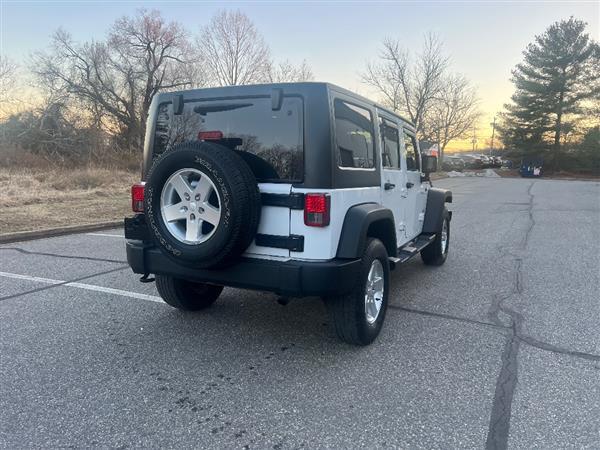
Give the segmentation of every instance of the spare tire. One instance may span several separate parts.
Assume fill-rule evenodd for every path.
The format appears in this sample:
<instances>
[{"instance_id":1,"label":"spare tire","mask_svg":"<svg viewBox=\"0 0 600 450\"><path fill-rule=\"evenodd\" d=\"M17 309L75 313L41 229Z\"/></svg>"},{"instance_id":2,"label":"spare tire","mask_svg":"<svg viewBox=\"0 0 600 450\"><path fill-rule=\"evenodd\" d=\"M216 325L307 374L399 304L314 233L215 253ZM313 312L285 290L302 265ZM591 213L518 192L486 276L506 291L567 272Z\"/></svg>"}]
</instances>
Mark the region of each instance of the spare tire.
<instances>
[{"instance_id":1,"label":"spare tire","mask_svg":"<svg viewBox=\"0 0 600 450\"><path fill-rule=\"evenodd\" d=\"M196 268L222 267L232 263L250 245L257 231L261 206L260 195L254 174L240 156L226 147L210 142L186 142L175 146L156 159L147 176L144 201L146 218L154 242L169 258L183 265Z\"/></svg>"}]
</instances>

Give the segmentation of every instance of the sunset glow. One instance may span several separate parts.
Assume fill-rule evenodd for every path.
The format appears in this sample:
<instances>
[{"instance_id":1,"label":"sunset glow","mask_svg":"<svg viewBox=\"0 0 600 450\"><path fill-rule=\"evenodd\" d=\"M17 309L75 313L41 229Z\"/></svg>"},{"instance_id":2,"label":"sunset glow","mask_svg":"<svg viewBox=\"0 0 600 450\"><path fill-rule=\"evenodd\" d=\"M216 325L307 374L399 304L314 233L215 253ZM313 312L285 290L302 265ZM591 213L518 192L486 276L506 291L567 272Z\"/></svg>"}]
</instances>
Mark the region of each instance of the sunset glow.
<instances>
[{"instance_id":1,"label":"sunset glow","mask_svg":"<svg viewBox=\"0 0 600 450\"><path fill-rule=\"evenodd\" d=\"M444 42L444 48L451 61L451 70L465 75L477 87L482 113L476 132L477 149L487 148L492 133L491 124L494 117L509 100L512 90L510 79L511 69L520 61L522 49L551 22L573 15L588 22L590 34L599 36L599 3L582 2L492 2L479 4L459 2L384 3L380 2L328 2L304 4L299 2L284 3L262 2L226 3L227 9L239 9L250 17L270 47L274 57L294 61L306 60L311 67L317 81L328 81L375 99L377 95L359 80L367 62L377 58L381 41L388 36L399 39L410 52L418 52L424 33L433 32ZM52 33L59 28L67 29L77 41L101 40L117 17L134 14L141 7L158 8L166 19L178 21L193 35L212 13L225 6L221 3L174 2L166 4L135 2L24 2L1 2L2 54L21 66L23 74L15 91L15 97L35 102L35 90L28 85L33 81L25 74L32 52L47 48ZM470 138L449 143L449 151L472 149L472 142ZM19 101L2 107L5 115L19 108ZM43 17L44 21L30 20L33 8L37 17Z\"/></svg>"}]
</instances>

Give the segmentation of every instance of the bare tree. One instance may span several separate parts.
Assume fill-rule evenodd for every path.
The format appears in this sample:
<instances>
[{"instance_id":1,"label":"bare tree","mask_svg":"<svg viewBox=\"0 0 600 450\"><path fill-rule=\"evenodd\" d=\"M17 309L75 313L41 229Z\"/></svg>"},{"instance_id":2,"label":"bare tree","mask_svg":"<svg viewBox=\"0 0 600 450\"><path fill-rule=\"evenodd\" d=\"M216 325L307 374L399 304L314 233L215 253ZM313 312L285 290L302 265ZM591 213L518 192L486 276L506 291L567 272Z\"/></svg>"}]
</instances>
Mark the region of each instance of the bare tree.
<instances>
[{"instance_id":1,"label":"bare tree","mask_svg":"<svg viewBox=\"0 0 600 450\"><path fill-rule=\"evenodd\" d=\"M145 125L151 100L159 91L183 87L191 83L187 69L185 56L189 48L186 33L177 22L166 23L158 11L141 11L134 17L123 17L115 22L105 42L89 42L77 44L66 31L60 29L54 34L51 51L37 53L34 58L33 70L38 76L43 87L53 93L62 92L82 103L87 104L90 110L104 117L104 125L116 127L124 139L125 144L131 148L141 148L145 132Z\"/></svg>"},{"instance_id":2,"label":"bare tree","mask_svg":"<svg viewBox=\"0 0 600 450\"><path fill-rule=\"evenodd\" d=\"M15 64L5 56L0 55L0 103L5 103L8 99L8 95L11 89L14 87L16 80L15 80L17 68L16 64Z\"/></svg>"},{"instance_id":3,"label":"bare tree","mask_svg":"<svg viewBox=\"0 0 600 450\"><path fill-rule=\"evenodd\" d=\"M116 53L113 63L118 71L125 76L129 92L133 101L133 106L136 110L140 128L137 133L143 138L148 111L153 97L160 91L165 91L184 87L191 84L192 74L188 69L187 58L191 51L186 31L176 22L166 23L157 10L149 12L143 11L135 17L123 17L115 22L109 36L108 44ZM139 105L136 105L136 99L134 95L138 95Z\"/></svg>"},{"instance_id":4,"label":"bare tree","mask_svg":"<svg viewBox=\"0 0 600 450\"><path fill-rule=\"evenodd\" d=\"M0 54L0 119L4 119L12 113L14 108L13 102L14 98L13 92L16 84L17 74L17 66L5 56Z\"/></svg>"},{"instance_id":5,"label":"bare tree","mask_svg":"<svg viewBox=\"0 0 600 450\"><path fill-rule=\"evenodd\" d=\"M413 62L408 51L402 48L399 41L388 38L384 40L379 62L373 63L368 63L366 70L362 75L362 80L376 89L381 96L384 104L395 111L408 116L415 125L419 134L422 132L423 122L428 110L442 89L442 80L448 64L448 58L443 54L441 41L432 33L425 36L423 50L418 54Z\"/></svg>"},{"instance_id":6,"label":"bare tree","mask_svg":"<svg viewBox=\"0 0 600 450\"><path fill-rule=\"evenodd\" d=\"M270 59L268 47L248 16L239 11L230 11L222 10L211 19L210 23L201 29L200 35L196 41L198 53L205 66L208 79L211 84L222 86L240 85L256 83L267 81L269 77Z\"/></svg>"},{"instance_id":7,"label":"bare tree","mask_svg":"<svg viewBox=\"0 0 600 450\"><path fill-rule=\"evenodd\" d=\"M269 82L275 83L290 82L294 82L311 81L315 79L311 69L305 59L300 65L296 66L287 60L279 63L272 63L270 64L268 76Z\"/></svg>"},{"instance_id":8,"label":"bare tree","mask_svg":"<svg viewBox=\"0 0 600 450\"><path fill-rule=\"evenodd\" d=\"M443 88L432 103L423 122L423 132L426 139L431 140L439 144L440 152L440 158L443 158L444 150L450 141L463 138L469 135L480 115L477 96L475 90L464 76L457 74L445 76L442 83Z\"/></svg>"}]
</instances>

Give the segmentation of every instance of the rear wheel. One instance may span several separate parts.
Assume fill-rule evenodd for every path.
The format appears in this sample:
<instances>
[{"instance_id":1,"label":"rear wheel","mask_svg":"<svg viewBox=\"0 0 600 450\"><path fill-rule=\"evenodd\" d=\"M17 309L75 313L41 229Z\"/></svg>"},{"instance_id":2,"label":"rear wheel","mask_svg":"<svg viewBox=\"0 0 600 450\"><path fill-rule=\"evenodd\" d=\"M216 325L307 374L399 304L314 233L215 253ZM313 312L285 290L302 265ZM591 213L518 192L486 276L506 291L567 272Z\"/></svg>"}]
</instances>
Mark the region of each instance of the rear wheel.
<instances>
[{"instance_id":1,"label":"rear wheel","mask_svg":"<svg viewBox=\"0 0 600 450\"><path fill-rule=\"evenodd\" d=\"M333 297L325 299L338 337L345 342L355 345L367 345L374 341L381 330L387 309L389 286L389 268L388 255L385 247L381 241L377 239L369 238L361 260L360 271L353 281L353 286L347 295Z\"/></svg>"},{"instance_id":2,"label":"rear wheel","mask_svg":"<svg viewBox=\"0 0 600 450\"><path fill-rule=\"evenodd\" d=\"M421 251L421 255L423 262L427 265L439 266L445 263L448 254L450 239L450 216L447 210L444 208L442 225L441 229L436 235L435 240Z\"/></svg>"},{"instance_id":3,"label":"rear wheel","mask_svg":"<svg viewBox=\"0 0 600 450\"><path fill-rule=\"evenodd\" d=\"M156 275L156 286L159 293L163 300L168 304L178 309L190 311L196 311L210 307L218 298L223 289L223 286L212 285L204 283L193 282L168 276L160 275Z\"/></svg>"}]
</instances>

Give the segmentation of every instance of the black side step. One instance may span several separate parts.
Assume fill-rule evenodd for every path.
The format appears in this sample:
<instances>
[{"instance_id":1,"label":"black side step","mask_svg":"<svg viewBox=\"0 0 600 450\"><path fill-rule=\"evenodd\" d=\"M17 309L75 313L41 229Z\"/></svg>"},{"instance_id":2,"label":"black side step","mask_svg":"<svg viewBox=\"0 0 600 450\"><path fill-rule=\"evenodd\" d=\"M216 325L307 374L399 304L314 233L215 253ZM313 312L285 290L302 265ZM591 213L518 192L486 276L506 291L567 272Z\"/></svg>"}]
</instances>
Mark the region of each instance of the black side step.
<instances>
[{"instance_id":1,"label":"black side step","mask_svg":"<svg viewBox=\"0 0 600 450\"><path fill-rule=\"evenodd\" d=\"M435 234L422 234L412 241L409 242L403 246L398 249L397 257L389 257L391 268L394 269L396 264L405 263L420 252L424 248L428 245L435 240Z\"/></svg>"}]
</instances>

